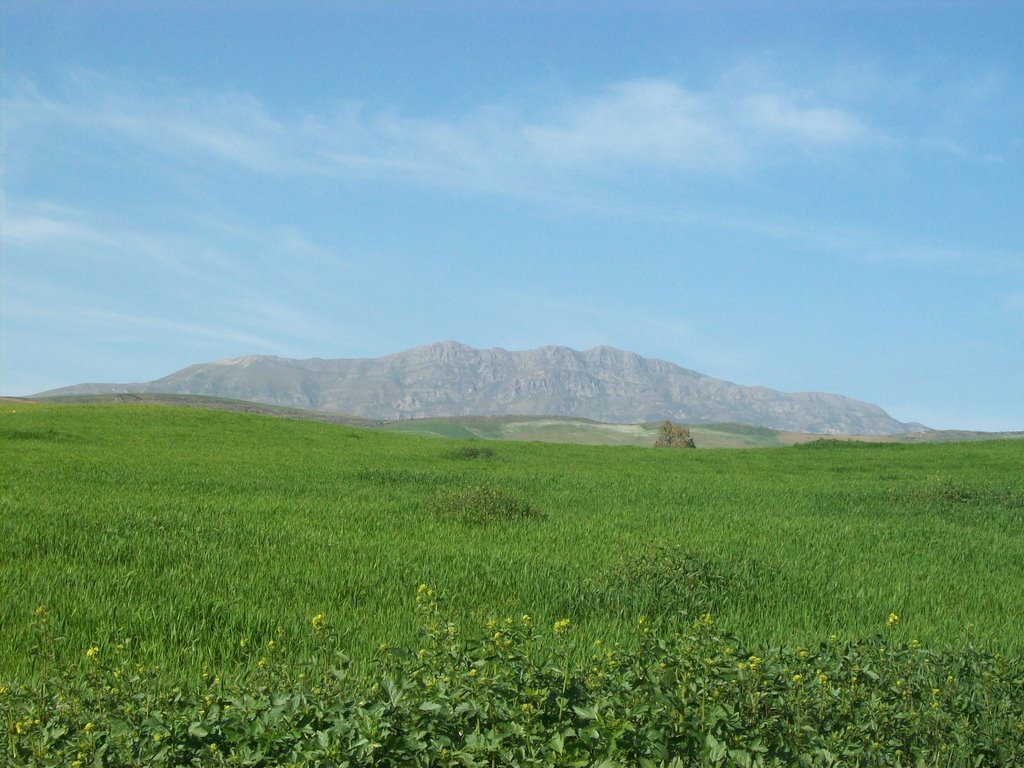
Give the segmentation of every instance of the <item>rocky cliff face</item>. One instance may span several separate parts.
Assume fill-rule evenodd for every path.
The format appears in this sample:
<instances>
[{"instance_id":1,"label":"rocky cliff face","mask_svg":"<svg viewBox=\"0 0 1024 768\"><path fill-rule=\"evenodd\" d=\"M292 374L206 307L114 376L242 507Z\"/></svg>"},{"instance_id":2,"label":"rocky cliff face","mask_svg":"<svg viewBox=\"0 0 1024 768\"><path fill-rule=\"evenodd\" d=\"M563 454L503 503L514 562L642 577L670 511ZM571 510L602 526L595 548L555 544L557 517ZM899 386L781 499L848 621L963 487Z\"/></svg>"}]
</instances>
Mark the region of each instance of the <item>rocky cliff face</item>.
<instances>
[{"instance_id":1,"label":"rocky cliff face","mask_svg":"<svg viewBox=\"0 0 1024 768\"><path fill-rule=\"evenodd\" d=\"M250 356L191 366L154 382L129 385L81 385L43 394L132 391L211 395L286 406L339 412L373 419L394 419L470 415L566 415L608 422L635 423L667 419L686 424L729 422L824 434L898 434L913 430L874 405L829 393L786 393L759 387L746 387L718 379L659 360L608 347L578 351L554 345L517 353L501 349L475 349L449 340L374 359L318 359L296 360L266 356Z\"/></svg>"}]
</instances>

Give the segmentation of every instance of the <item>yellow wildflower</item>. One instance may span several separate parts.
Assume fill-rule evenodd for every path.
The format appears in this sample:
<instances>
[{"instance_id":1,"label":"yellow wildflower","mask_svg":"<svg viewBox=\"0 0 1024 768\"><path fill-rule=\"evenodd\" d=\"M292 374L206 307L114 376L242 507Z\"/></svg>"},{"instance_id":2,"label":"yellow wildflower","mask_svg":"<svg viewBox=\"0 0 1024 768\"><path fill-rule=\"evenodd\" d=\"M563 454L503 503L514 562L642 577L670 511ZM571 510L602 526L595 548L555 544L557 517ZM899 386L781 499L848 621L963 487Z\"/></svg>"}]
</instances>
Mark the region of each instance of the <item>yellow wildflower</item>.
<instances>
[{"instance_id":1,"label":"yellow wildflower","mask_svg":"<svg viewBox=\"0 0 1024 768\"><path fill-rule=\"evenodd\" d=\"M553 630L556 635L560 635L567 631L571 623L569 619L562 619L555 622L553 626Z\"/></svg>"}]
</instances>

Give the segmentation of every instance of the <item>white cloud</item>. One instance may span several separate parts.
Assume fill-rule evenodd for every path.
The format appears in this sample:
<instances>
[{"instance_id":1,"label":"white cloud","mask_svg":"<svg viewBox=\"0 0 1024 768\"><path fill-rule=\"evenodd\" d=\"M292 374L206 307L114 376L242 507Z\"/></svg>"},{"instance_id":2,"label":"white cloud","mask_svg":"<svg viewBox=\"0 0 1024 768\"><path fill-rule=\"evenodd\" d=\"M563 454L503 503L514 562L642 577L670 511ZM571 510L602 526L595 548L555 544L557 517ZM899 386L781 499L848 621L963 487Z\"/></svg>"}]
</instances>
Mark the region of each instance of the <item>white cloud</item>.
<instances>
[{"instance_id":1,"label":"white cloud","mask_svg":"<svg viewBox=\"0 0 1024 768\"><path fill-rule=\"evenodd\" d=\"M9 242L27 246L53 242L96 240L98 234L94 229L82 223L47 215L29 213L21 216L13 215L8 211L4 211L4 224L0 234L0 238ZM105 236L99 240L106 240Z\"/></svg>"},{"instance_id":2,"label":"white cloud","mask_svg":"<svg viewBox=\"0 0 1024 768\"><path fill-rule=\"evenodd\" d=\"M555 165L590 168L609 161L661 165L691 169L732 168L744 159L748 150L738 141L734 130L715 111L713 101L706 95L686 90L674 82L662 80L645 80L613 84L599 96L568 103L546 120L524 125L520 130L527 143L526 150L539 159Z\"/></svg>"},{"instance_id":3,"label":"white cloud","mask_svg":"<svg viewBox=\"0 0 1024 768\"><path fill-rule=\"evenodd\" d=\"M78 136L83 152L127 144L140 151L172 158L177 163L213 159L261 173L345 176L383 176L421 183L456 183L487 187L543 186L553 178L640 167L657 167L678 172L728 172L779 157L780 145L847 146L872 135L865 119L823 99L787 97L786 90L755 84L743 90L733 82L701 91L664 78L615 82L597 92L542 105L485 104L454 117L411 116L394 109L372 109L353 101L321 113L276 115L254 95L235 92L186 91L168 82L144 88L94 74L78 72L70 76L60 96L44 95L32 83L19 83L4 101L7 145L16 146L52 129Z\"/></svg>"},{"instance_id":4,"label":"white cloud","mask_svg":"<svg viewBox=\"0 0 1024 768\"><path fill-rule=\"evenodd\" d=\"M869 137L871 132L861 119L845 110L834 107L803 107L775 93L765 93L747 97L743 103L753 129L765 129L790 141L807 142L818 145L829 144L849 144Z\"/></svg>"}]
</instances>

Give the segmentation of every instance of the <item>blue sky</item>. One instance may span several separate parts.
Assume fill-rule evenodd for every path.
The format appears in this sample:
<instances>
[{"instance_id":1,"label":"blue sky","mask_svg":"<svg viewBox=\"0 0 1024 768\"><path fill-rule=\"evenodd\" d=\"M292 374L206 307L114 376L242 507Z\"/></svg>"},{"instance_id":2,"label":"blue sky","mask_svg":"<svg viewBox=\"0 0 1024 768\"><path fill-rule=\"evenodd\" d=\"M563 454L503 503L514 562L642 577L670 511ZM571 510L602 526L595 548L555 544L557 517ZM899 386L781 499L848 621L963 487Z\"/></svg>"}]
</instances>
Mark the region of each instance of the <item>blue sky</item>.
<instances>
[{"instance_id":1,"label":"blue sky","mask_svg":"<svg viewBox=\"0 0 1024 768\"><path fill-rule=\"evenodd\" d=\"M0 6L2 197L0 284L0 393L19 395L81 382L149 381L196 362L252 354L310 357L373 357L448 338L479 347L617 346L737 382L792 391L831 391L877 403L898 418L940 428L1024 430L1024 7L1015 2L407 2L61 2L6 0Z\"/></svg>"}]
</instances>

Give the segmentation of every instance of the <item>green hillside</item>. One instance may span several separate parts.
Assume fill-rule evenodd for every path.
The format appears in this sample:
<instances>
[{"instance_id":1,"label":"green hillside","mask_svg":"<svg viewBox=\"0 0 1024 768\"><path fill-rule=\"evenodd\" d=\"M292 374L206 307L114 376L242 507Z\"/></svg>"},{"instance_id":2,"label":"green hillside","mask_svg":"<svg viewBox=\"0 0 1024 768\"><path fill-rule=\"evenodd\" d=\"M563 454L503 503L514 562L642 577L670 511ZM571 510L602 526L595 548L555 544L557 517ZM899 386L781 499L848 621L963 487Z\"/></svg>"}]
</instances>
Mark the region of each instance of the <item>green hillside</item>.
<instances>
[{"instance_id":1,"label":"green hillside","mask_svg":"<svg viewBox=\"0 0 1024 768\"><path fill-rule=\"evenodd\" d=\"M358 658L385 641L412 641L415 630L411 607L416 585L426 582L448 595L458 615L476 618L527 610L545 621L571 616L584 638L624 639L639 612L669 625L708 609L750 642L808 643L834 633L847 638L870 634L892 610L907 618L899 630L931 644L957 643L966 636L1009 652L1023 648L1024 530L1024 444L1017 441L916 446L843 444L743 451L663 451L630 447L496 443L443 440L247 414L145 405L17 405L0 416L3 453L0 528L0 620L8 633L0 657L3 675L27 671L31 611L45 603L66 640L61 654L129 635L170 673L192 674L206 662L236 660L239 640L300 628L317 612L331 617Z\"/></svg>"},{"instance_id":2,"label":"green hillside","mask_svg":"<svg viewBox=\"0 0 1024 768\"><path fill-rule=\"evenodd\" d=\"M240 412L154 405L37 405L7 402L0 418L0 627L0 722L8 723L0 764L23 765L653 765L901 765L896 748L927 765L1005 765L1024 751L1021 651L1024 647L1024 441L918 445L817 442L786 448L678 451L647 448L444 439ZM471 425L451 421L436 431L459 435Z\"/></svg>"}]
</instances>

